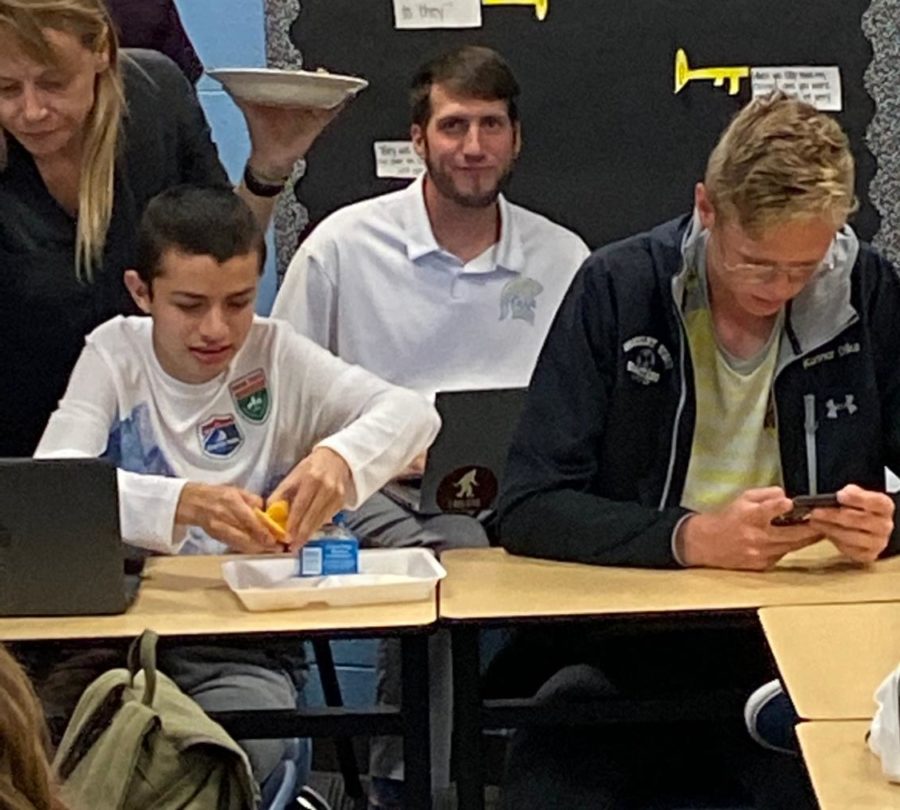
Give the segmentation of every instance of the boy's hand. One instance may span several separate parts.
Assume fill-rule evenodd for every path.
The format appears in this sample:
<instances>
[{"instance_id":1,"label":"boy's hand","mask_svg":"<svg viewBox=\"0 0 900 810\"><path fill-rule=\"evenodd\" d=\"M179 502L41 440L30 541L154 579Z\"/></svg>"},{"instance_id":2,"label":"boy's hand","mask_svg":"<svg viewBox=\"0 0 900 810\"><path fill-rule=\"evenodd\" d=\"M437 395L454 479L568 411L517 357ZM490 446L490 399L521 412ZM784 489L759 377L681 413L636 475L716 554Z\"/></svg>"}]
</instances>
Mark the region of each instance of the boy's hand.
<instances>
[{"instance_id":1,"label":"boy's hand","mask_svg":"<svg viewBox=\"0 0 900 810\"><path fill-rule=\"evenodd\" d=\"M262 497L232 486L199 484L190 482L183 487L176 510L175 523L199 526L210 536L228 545L232 550L243 553L260 553L278 551L283 549L270 534L252 511L263 506Z\"/></svg>"},{"instance_id":2,"label":"boy's hand","mask_svg":"<svg viewBox=\"0 0 900 810\"><path fill-rule=\"evenodd\" d=\"M865 490L858 486L851 484L836 492L841 508L816 508L810 514L809 525L832 541L841 553L854 561L866 563L875 561L887 545L894 525L894 501L884 493Z\"/></svg>"},{"instance_id":3,"label":"boy's hand","mask_svg":"<svg viewBox=\"0 0 900 810\"><path fill-rule=\"evenodd\" d=\"M286 530L290 550L294 551L308 541L311 535L343 508L346 495L353 483L349 466L339 454L325 447L318 447L292 469L268 498L269 504L286 499L291 505Z\"/></svg>"},{"instance_id":4,"label":"boy's hand","mask_svg":"<svg viewBox=\"0 0 900 810\"><path fill-rule=\"evenodd\" d=\"M790 527L791 531L771 526L771 519L790 510L793 505L780 486L748 490L723 508L712 512L691 516L681 525L676 541L682 561L689 566L703 566L739 570L766 570L771 568L787 553L817 541L821 536L816 527L810 526Z\"/></svg>"}]
</instances>

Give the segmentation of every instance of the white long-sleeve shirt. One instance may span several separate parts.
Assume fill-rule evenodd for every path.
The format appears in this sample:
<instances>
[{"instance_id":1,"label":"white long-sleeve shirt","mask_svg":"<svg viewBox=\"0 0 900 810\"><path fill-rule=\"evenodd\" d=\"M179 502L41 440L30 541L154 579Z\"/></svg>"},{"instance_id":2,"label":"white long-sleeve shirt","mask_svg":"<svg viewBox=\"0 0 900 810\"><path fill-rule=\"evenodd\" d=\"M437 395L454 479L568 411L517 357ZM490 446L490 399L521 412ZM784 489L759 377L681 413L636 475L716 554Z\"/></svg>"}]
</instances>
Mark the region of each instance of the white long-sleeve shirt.
<instances>
[{"instance_id":1,"label":"white long-sleeve shirt","mask_svg":"<svg viewBox=\"0 0 900 810\"><path fill-rule=\"evenodd\" d=\"M294 466L316 447L329 447L348 463L353 480L344 507L354 509L430 445L439 427L438 415L421 395L388 383L359 367L349 365L279 321L256 317L247 339L225 373L204 384L187 384L171 377L161 368L152 347L152 319L140 317L115 317L90 334L59 407L50 419L35 457L106 456L119 467L120 522L123 538L133 545L166 553L189 552L218 553L226 548L196 527L175 526L175 512L182 488L188 481L232 485L266 496Z\"/></svg>"}]
</instances>

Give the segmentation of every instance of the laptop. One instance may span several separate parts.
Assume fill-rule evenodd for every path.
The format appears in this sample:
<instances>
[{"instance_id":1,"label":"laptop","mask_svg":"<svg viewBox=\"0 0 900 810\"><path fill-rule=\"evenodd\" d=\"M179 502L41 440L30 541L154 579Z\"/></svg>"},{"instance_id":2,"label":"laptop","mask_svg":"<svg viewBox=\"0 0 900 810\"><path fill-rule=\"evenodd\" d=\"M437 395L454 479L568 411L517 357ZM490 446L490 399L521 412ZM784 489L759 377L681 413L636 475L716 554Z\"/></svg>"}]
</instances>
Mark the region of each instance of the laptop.
<instances>
[{"instance_id":1,"label":"laptop","mask_svg":"<svg viewBox=\"0 0 900 810\"><path fill-rule=\"evenodd\" d=\"M441 391L436 394L435 405L442 419L441 429L428 452L424 472L420 478L392 481L383 488L383 492L398 503L420 514L435 514L446 512L476 514L495 508L507 454L524 402L527 388L508 388L465 391Z\"/></svg>"},{"instance_id":2,"label":"laptop","mask_svg":"<svg viewBox=\"0 0 900 810\"><path fill-rule=\"evenodd\" d=\"M123 612L136 591L134 577L126 584L123 547L120 536L116 468L104 460L91 458L58 460L0 459L0 616L35 616L113 614Z\"/></svg>"}]
</instances>

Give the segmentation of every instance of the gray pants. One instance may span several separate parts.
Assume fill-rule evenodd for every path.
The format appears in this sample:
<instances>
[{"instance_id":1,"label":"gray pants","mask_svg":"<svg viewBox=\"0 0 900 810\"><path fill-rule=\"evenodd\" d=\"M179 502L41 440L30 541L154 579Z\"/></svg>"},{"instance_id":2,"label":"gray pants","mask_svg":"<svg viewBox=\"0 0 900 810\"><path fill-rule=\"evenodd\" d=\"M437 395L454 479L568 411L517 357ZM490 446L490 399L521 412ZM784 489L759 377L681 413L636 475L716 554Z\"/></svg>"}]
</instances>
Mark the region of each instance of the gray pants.
<instances>
[{"instance_id":1,"label":"gray pants","mask_svg":"<svg viewBox=\"0 0 900 810\"><path fill-rule=\"evenodd\" d=\"M158 668L173 679L183 691L208 712L249 709L291 709L297 706L298 689L301 688L302 643L297 639L284 657L250 644L234 648L199 645L159 646ZM30 670L54 736L59 738L84 689L105 670L125 666L125 646L95 648L56 647L26 652L22 660ZM239 740L250 761L255 778L261 784L285 757L297 749L294 740Z\"/></svg>"},{"instance_id":2,"label":"gray pants","mask_svg":"<svg viewBox=\"0 0 900 810\"><path fill-rule=\"evenodd\" d=\"M424 547L439 553L445 550L468 547L487 547L488 539L482 524L474 518L463 515L444 514L431 516L420 515L402 506L379 492L366 501L358 511L346 513L348 526L360 540L363 547ZM449 633L441 631L431 637L429 644L432 786L436 791L449 785L450 748L452 729L452 680ZM395 638L379 642L376 697L379 704L396 706L400 704L402 682L400 641ZM402 739L397 737L379 737L372 740L369 771L372 776L403 780Z\"/></svg>"},{"instance_id":3,"label":"gray pants","mask_svg":"<svg viewBox=\"0 0 900 810\"><path fill-rule=\"evenodd\" d=\"M262 710L295 709L298 702L298 686L296 677L268 659L264 651L260 651L258 662L249 659L247 647L241 649L243 656L239 657L227 648L199 647L179 647L161 654L160 667L206 712L237 710ZM281 761L292 754L295 747L292 739L253 739L238 741L248 757L256 780L261 785ZM298 784L304 784L306 774L299 774ZM295 645L300 648L303 643L298 640Z\"/></svg>"}]
</instances>

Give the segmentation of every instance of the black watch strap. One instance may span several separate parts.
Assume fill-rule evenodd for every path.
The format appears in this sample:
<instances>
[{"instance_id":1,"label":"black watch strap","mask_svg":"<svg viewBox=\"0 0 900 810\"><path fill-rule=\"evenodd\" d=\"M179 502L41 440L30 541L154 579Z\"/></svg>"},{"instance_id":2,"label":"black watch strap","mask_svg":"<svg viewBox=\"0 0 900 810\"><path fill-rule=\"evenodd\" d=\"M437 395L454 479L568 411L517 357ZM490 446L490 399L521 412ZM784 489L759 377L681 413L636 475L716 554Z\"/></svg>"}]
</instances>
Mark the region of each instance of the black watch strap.
<instances>
[{"instance_id":1,"label":"black watch strap","mask_svg":"<svg viewBox=\"0 0 900 810\"><path fill-rule=\"evenodd\" d=\"M246 163L243 175L243 182L247 189L255 196L269 198L278 196L284 188L285 184L289 178L285 178L284 180L277 183L262 180L255 175L252 170L249 163Z\"/></svg>"}]
</instances>

